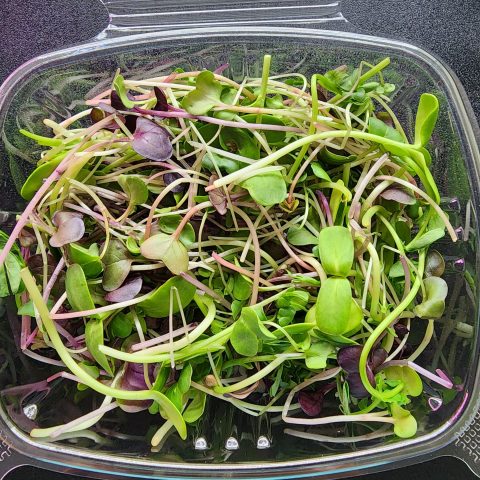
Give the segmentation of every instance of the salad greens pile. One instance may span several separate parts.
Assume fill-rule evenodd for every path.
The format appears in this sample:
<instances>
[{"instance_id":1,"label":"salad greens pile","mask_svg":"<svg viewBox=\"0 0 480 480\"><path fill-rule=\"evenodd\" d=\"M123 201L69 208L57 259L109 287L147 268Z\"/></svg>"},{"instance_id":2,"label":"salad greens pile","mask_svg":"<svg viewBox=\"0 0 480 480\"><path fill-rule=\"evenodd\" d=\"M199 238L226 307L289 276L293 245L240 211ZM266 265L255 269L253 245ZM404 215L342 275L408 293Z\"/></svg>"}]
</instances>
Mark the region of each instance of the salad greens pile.
<instances>
[{"instance_id":1,"label":"salad greens pile","mask_svg":"<svg viewBox=\"0 0 480 480\"><path fill-rule=\"evenodd\" d=\"M440 103L429 92L420 96L411 139L388 105L396 86L384 81L382 71L390 64L388 57L374 66L363 61L355 70L343 66L308 79L300 73L270 75L270 56L266 55L261 78L244 78L240 84L222 75L226 64L213 71L175 71L168 75L142 80L128 80L117 71L110 89L87 101L87 109L59 123L44 120L53 133L51 139L25 130L21 132L46 149L20 191L27 204L10 236L1 233L0 295L14 295L21 322L20 348L24 354L52 366L56 372L42 382L3 390L2 395L15 404L59 378L71 387L72 400L78 390L91 397L91 412L62 425L32 425L30 435L51 439L98 426L106 413L117 408L132 413L148 409L159 430L149 439L154 447L172 430L186 439L188 427L201 419L210 396L230 403L249 416L281 414L283 422L300 426L285 433L310 438L304 427L353 422L372 424L373 434L411 437L418 431L413 407L427 400L432 409L442 408L442 397L430 393L452 389L453 382L441 369L434 372L415 362L432 340L435 321L443 315L448 289L442 275L446 265L441 255L429 247L448 232L453 242L458 238L441 206L439 192L430 171L431 156L426 148L436 122ZM413 324L419 325L424 337L413 349L408 338ZM350 443L371 435L345 438ZM322 442L339 439L321 434Z\"/></svg>"}]
</instances>

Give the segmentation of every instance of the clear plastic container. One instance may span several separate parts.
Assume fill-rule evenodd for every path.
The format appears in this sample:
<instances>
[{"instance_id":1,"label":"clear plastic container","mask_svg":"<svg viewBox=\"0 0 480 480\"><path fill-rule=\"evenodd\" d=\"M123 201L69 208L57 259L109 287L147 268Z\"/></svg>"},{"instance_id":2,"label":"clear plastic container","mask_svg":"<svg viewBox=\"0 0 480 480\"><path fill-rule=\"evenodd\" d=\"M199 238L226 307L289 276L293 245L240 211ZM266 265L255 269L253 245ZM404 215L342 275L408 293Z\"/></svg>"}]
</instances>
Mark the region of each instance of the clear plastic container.
<instances>
[{"instance_id":1,"label":"clear plastic container","mask_svg":"<svg viewBox=\"0 0 480 480\"><path fill-rule=\"evenodd\" d=\"M0 149L2 196L0 218L3 228L7 228L23 204L16 190L36 162L38 150L17 133L20 125L42 133L42 118L63 119L76 111L78 101L107 86L115 69L120 66L128 77L140 78L168 72L177 67L213 69L224 63L230 64L226 74L236 80L260 74L263 54L273 55L272 73L299 71L308 75L342 64L356 65L361 60L375 61L389 55L393 61L387 76L400 87L392 103L412 132L412 108L421 92L434 92L440 98L441 112L432 145L434 175L455 227L463 227L463 242L441 245L449 267L448 281L452 284L460 283L459 290L463 303L452 311L464 321L474 326L475 334L471 340L461 340L454 369L464 384L463 392L441 412L427 415L414 439L402 440L377 439L361 444L324 444L295 439L284 434L282 425L262 418L253 421L221 404L215 404L202 424L184 443L173 434L159 452L151 452L143 442L116 441L108 445L96 445L87 439L76 445L69 443L45 443L31 438L14 423L4 405L0 405L0 475L19 465L32 464L60 471L84 471L93 476L168 478L217 477L242 478L291 478L313 476L340 478L404 465L441 455L455 455L464 460L480 476L480 383L478 311L475 286L480 279L477 215L479 200L479 131L467 98L457 78L442 62L418 47L398 41L359 34L343 17L338 3L281 0L256 2L245 0L234 5L216 0L205 2L185 1L178 9L178 2L143 0L111 0L105 2L110 14L110 25L99 37L89 42L35 58L16 70L0 88L0 123L2 134ZM36 363L24 359L16 361L19 384L28 375L42 373ZM0 338L0 348L16 356L8 334ZM0 387L13 381L11 374L5 371L0 374ZM62 408L60 395L57 403L43 403L42 409ZM133 428L141 429L142 422L134 414L129 417ZM4 314L3 326L15 321ZM465 278L470 279L470 289L465 290Z\"/></svg>"}]
</instances>

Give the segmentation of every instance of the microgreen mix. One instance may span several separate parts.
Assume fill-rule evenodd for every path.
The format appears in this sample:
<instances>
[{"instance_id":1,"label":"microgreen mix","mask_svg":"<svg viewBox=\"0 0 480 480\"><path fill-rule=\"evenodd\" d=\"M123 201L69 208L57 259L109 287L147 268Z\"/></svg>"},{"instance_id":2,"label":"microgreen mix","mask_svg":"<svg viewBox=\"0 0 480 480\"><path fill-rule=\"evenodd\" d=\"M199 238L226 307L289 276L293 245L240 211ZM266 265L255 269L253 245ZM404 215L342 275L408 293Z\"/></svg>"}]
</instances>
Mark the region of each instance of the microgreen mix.
<instances>
[{"instance_id":1,"label":"microgreen mix","mask_svg":"<svg viewBox=\"0 0 480 480\"><path fill-rule=\"evenodd\" d=\"M9 237L2 232L0 295L14 296L21 325L20 347L23 354L53 366L54 374L40 382L7 388L2 393L14 406L33 393L48 395L52 381L69 383L73 401L78 390L92 398L91 412L63 424L38 425L30 419L28 430L33 437L55 438L101 425L103 416L118 408L133 415L147 408L159 430L146 440L154 446L175 429L184 440L189 427L200 420L211 397L231 403L247 415L281 415L288 434L335 442L339 437L309 434L305 428L330 424L360 423L371 425L371 434L343 439L350 442L389 434L404 438L416 435L417 425L413 406L419 401L436 411L443 403L439 392L453 389L452 380L443 372L415 362L430 345L435 321L443 316L448 289L442 275L446 266L441 255L429 247L447 234L454 243L458 238L441 206L439 192L430 171L431 157L426 147L436 123L440 103L433 94L425 93L418 98L414 132L405 132L388 103L396 85L385 82L382 73L391 61L387 58L374 65L362 62L355 70L342 66L308 79L300 73L270 75L270 56L266 55L261 78L244 78L240 84L223 75L227 64L214 71L175 71L167 76L132 81L116 72L110 89L87 101L86 109L60 123L46 120L53 137L21 132L45 148L20 193L28 202ZM418 324L423 336L413 349L408 347L412 324Z\"/></svg>"}]
</instances>

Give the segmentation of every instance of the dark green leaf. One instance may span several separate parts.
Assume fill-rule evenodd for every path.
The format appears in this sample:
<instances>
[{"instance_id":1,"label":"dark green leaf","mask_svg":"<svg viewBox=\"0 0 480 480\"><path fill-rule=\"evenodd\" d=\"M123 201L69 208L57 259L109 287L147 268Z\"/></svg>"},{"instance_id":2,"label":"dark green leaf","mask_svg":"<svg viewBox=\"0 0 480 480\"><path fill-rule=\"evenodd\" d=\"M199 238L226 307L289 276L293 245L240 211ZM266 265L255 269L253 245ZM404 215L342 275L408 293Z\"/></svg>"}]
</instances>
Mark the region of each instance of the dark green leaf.
<instances>
[{"instance_id":1,"label":"dark green leaf","mask_svg":"<svg viewBox=\"0 0 480 480\"><path fill-rule=\"evenodd\" d=\"M219 140L222 147L224 150L249 158L256 159L260 159L260 149L257 143L244 129L236 128L223 128L220 133Z\"/></svg>"},{"instance_id":2,"label":"dark green leaf","mask_svg":"<svg viewBox=\"0 0 480 480\"><path fill-rule=\"evenodd\" d=\"M41 186L46 178L52 174L55 169L60 163L63 158L61 157L55 159L48 162L42 164L35 169L28 177L24 183L21 189L20 193L22 197L26 200L31 200L35 194Z\"/></svg>"},{"instance_id":3,"label":"dark green leaf","mask_svg":"<svg viewBox=\"0 0 480 480\"><path fill-rule=\"evenodd\" d=\"M268 330L262 323L262 317L264 317L263 309L260 313L259 308L251 307L244 307L241 312L240 320L238 321L243 321L248 328L261 340L274 340L276 339L275 335Z\"/></svg>"},{"instance_id":4,"label":"dark green leaf","mask_svg":"<svg viewBox=\"0 0 480 480\"><path fill-rule=\"evenodd\" d=\"M320 152L319 156L322 161L328 164L333 165L342 165L354 161L357 157L354 155L344 155L337 153L332 152L331 150L324 146Z\"/></svg>"},{"instance_id":5,"label":"dark green leaf","mask_svg":"<svg viewBox=\"0 0 480 480\"><path fill-rule=\"evenodd\" d=\"M169 315L170 301L170 291L173 286L177 288L182 308L184 309L192 300L197 289L192 284L181 277L177 276L169 279L162 285L152 292L149 297L138 304L138 306L142 308L146 315L156 318L161 318ZM180 309L177 300L177 296L173 292L173 313L177 313Z\"/></svg>"},{"instance_id":6,"label":"dark green leaf","mask_svg":"<svg viewBox=\"0 0 480 480\"><path fill-rule=\"evenodd\" d=\"M249 114L241 116L241 119L249 123L258 123L272 125L285 126L285 124L281 118L271 115L266 115ZM266 130L262 133L265 137L265 138L269 145L273 146L277 145L281 145L284 143L286 136L286 132L282 131Z\"/></svg>"},{"instance_id":7,"label":"dark green leaf","mask_svg":"<svg viewBox=\"0 0 480 480\"><path fill-rule=\"evenodd\" d=\"M242 167L241 163L235 160L228 158L222 156L212 152L207 152L204 156L202 160L202 166L208 170L213 173L217 173L215 166L220 170L230 174L238 170Z\"/></svg>"},{"instance_id":8,"label":"dark green leaf","mask_svg":"<svg viewBox=\"0 0 480 480\"><path fill-rule=\"evenodd\" d=\"M193 370L191 365L190 364L186 364L181 371L180 375L177 382L178 386L179 389L182 394L186 394L190 388L191 384L192 374Z\"/></svg>"},{"instance_id":9,"label":"dark green leaf","mask_svg":"<svg viewBox=\"0 0 480 480\"><path fill-rule=\"evenodd\" d=\"M106 291L111 291L115 290L121 286L128 275L130 271L132 261L129 256L129 253L123 242L118 239L111 239L106 252L103 258L104 272L102 283L103 287Z\"/></svg>"},{"instance_id":10,"label":"dark green leaf","mask_svg":"<svg viewBox=\"0 0 480 480\"><path fill-rule=\"evenodd\" d=\"M233 279L233 285L232 296L237 300L244 301L249 299L251 294L252 288L252 284L250 280L248 280L240 274L236 274L232 277Z\"/></svg>"}]
</instances>

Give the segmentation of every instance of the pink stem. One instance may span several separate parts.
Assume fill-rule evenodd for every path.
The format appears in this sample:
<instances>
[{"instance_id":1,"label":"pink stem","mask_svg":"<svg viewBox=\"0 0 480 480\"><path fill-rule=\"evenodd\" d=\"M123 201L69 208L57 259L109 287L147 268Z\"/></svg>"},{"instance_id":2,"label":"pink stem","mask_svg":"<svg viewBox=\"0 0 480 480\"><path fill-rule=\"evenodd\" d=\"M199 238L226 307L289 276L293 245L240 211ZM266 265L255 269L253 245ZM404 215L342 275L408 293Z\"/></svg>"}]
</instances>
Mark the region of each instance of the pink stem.
<instances>
[{"instance_id":1,"label":"pink stem","mask_svg":"<svg viewBox=\"0 0 480 480\"><path fill-rule=\"evenodd\" d=\"M83 383L81 379L78 377L68 372L62 371L54 374L49 377L45 380L49 383L58 378L63 378L71 380L78 383Z\"/></svg>"},{"instance_id":2,"label":"pink stem","mask_svg":"<svg viewBox=\"0 0 480 480\"><path fill-rule=\"evenodd\" d=\"M31 332L28 336L25 341L25 343L21 349L24 350L26 350L33 342L38 332L38 327L36 327L33 332ZM32 317L26 317L29 319Z\"/></svg>"},{"instance_id":3,"label":"pink stem","mask_svg":"<svg viewBox=\"0 0 480 480\"><path fill-rule=\"evenodd\" d=\"M114 402L104 405L95 410L72 421L60 426L54 431L50 435L51 438L55 438L68 431L76 427L82 423L87 421L93 419L98 416L102 416L106 413L118 407L116 400Z\"/></svg>"},{"instance_id":4,"label":"pink stem","mask_svg":"<svg viewBox=\"0 0 480 480\"><path fill-rule=\"evenodd\" d=\"M215 299L229 310L231 309L231 304L216 292L211 289L207 286L202 283L195 278L184 272L181 272L180 275L187 281L193 285L198 289L204 292L208 295Z\"/></svg>"},{"instance_id":5,"label":"pink stem","mask_svg":"<svg viewBox=\"0 0 480 480\"><path fill-rule=\"evenodd\" d=\"M330 208L329 203L325 195L319 190L317 190L316 193L321 205L322 209L324 212L327 218L327 222L329 226L333 226L333 220Z\"/></svg>"},{"instance_id":6,"label":"pink stem","mask_svg":"<svg viewBox=\"0 0 480 480\"><path fill-rule=\"evenodd\" d=\"M383 369L389 366L407 366L415 370L419 374L444 387L450 389L454 386L450 379L442 372L444 379L442 376L436 375L415 363L411 361L405 360L394 360L389 362L384 363L381 368Z\"/></svg>"},{"instance_id":7,"label":"pink stem","mask_svg":"<svg viewBox=\"0 0 480 480\"><path fill-rule=\"evenodd\" d=\"M190 219L192 217L199 211L206 208L210 207L212 205L210 201L206 201L195 206L187 213L185 215L182 219L180 223L172 235L172 238L177 239L178 239L183 229Z\"/></svg>"},{"instance_id":8,"label":"pink stem","mask_svg":"<svg viewBox=\"0 0 480 480\"><path fill-rule=\"evenodd\" d=\"M31 317L22 314L21 323L21 329L20 342L21 350L27 349L27 340L31 333ZM25 291L21 296L22 305L28 303L28 295Z\"/></svg>"},{"instance_id":9,"label":"pink stem","mask_svg":"<svg viewBox=\"0 0 480 480\"><path fill-rule=\"evenodd\" d=\"M59 261L52 274L46 286L45 290L43 294L43 300L46 302L58 276L62 270L65 264L65 260L64 260L63 256L62 256Z\"/></svg>"},{"instance_id":10,"label":"pink stem","mask_svg":"<svg viewBox=\"0 0 480 480\"><path fill-rule=\"evenodd\" d=\"M218 119L213 117L198 115L193 115L183 111L167 111L169 112L151 110L139 108L135 108L135 111L142 114L165 118L179 118L196 119L205 122L228 127L241 128L256 130L286 131L290 132L305 133L305 131L296 127L290 127L279 125L238 122Z\"/></svg>"},{"instance_id":11,"label":"pink stem","mask_svg":"<svg viewBox=\"0 0 480 480\"><path fill-rule=\"evenodd\" d=\"M227 63L225 63L216 68L213 72L215 74L222 74L229 66L229 64Z\"/></svg>"},{"instance_id":12,"label":"pink stem","mask_svg":"<svg viewBox=\"0 0 480 480\"><path fill-rule=\"evenodd\" d=\"M57 314L52 314L51 318L55 320L64 319L69 319L83 317L88 317L94 315L98 313L102 313L116 310L124 308L138 303L149 298L151 292L146 294L127 301L111 304L103 307L99 307L94 309L81 311L77 311L65 313Z\"/></svg>"},{"instance_id":13,"label":"pink stem","mask_svg":"<svg viewBox=\"0 0 480 480\"><path fill-rule=\"evenodd\" d=\"M112 120L113 116L110 115L85 131L86 136L82 142L75 146L56 168L46 179L27 206L21 215L14 228L4 247L0 253L0 267L4 264L7 256L28 220L37 205L53 183L60 178L66 169L70 161L78 150L82 147L91 136L106 125Z\"/></svg>"},{"instance_id":14,"label":"pink stem","mask_svg":"<svg viewBox=\"0 0 480 480\"><path fill-rule=\"evenodd\" d=\"M237 272L254 280L254 274L248 270L247 270L228 261L215 252L212 252L212 258L220 264L225 267L229 269ZM260 277L259 282L267 286L273 285L268 281Z\"/></svg>"},{"instance_id":15,"label":"pink stem","mask_svg":"<svg viewBox=\"0 0 480 480\"><path fill-rule=\"evenodd\" d=\"M61 361L52 359L38 354L30 350L27 349L22 352L26 355L31 358L44 363L57 366L65 367L65 364Z\"/></svg>"}]
</instances>

